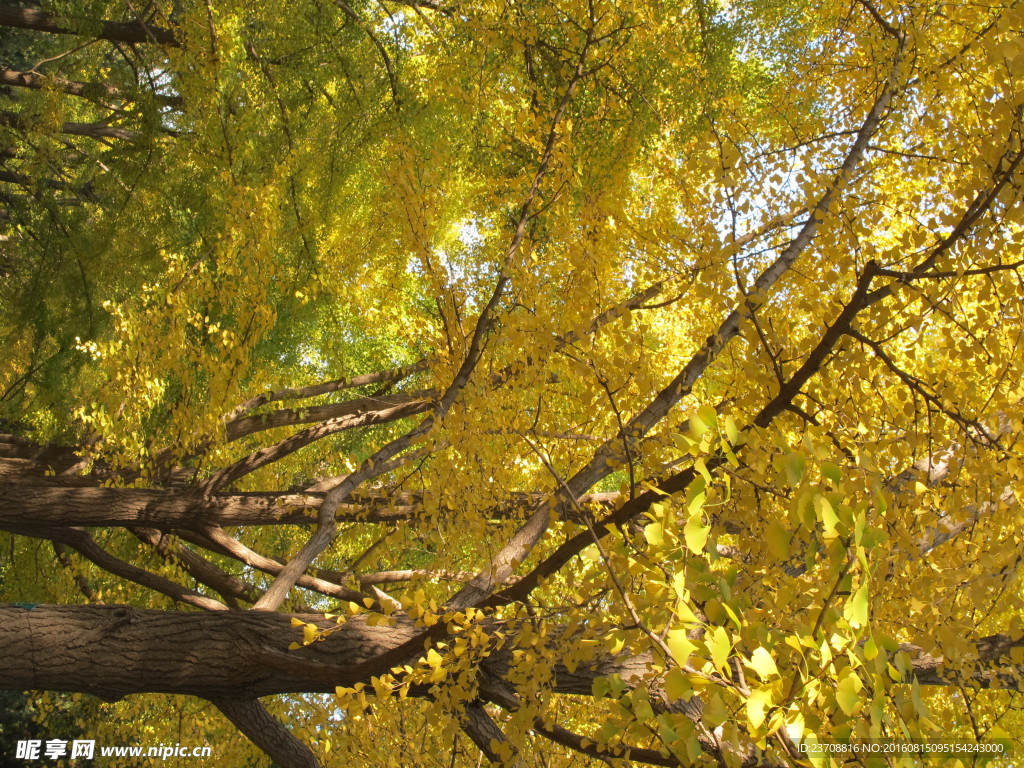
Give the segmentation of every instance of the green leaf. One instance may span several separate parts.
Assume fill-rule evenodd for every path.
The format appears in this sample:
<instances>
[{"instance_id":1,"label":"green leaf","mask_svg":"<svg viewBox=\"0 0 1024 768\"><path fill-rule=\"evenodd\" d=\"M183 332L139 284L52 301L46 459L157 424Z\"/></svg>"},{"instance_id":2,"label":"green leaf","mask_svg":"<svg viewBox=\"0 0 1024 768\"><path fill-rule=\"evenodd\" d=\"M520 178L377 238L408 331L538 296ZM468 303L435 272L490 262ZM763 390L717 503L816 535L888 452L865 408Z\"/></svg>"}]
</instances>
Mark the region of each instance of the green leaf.
<instances>
[{"instance_id":1,"label":"green leaf","mask_svg":"<svg viewBox=\"0 0 1024 768\"><path fill-rule=\"evenodd\" d=\"M710 473L703 458L699 458L694 461L694 466L704 480L706 484L710 484L712 480Z\"/></svg>"},{"instance_id":2,"label":"green leaf","mask_svg":"<svg viewBox=\"0 0 1024 768\"><path fill-rule=\"evenodd\" d=\"M729 719L729 713L719 690L715 689L709 695L702 714L702 721L707 727L712 729L725 722Z\"/></svg>"},{"instance_id":3,"label":"green leaf","mask_svg":"<svg viewBox=\"0 0 1024 768\"><path fill-rule=\"evenodd\" d=\"M707 415L706 411L702 413L707 406L703 406L689 418L690 434L699 440L716 422L713 418L709 424L703 417ZM715 410L712 408L712 412Z\"/></svg>"},{"instance_id":4,"label":"green leaf","mask_svg":"<svg viewBox=\"0 0 1024 768\"><path fill-rule=\"evenodd\" d=\"M794 452L790 452L783 457L783 467L788 483L795 488L800 482L804 473L806 462L806 458L802 453Z\"/></svg>"},{"instance_id":5,"label":"green leaf","mask_svg":"<svg viewBox=\"0 0 1024 768\"><path fill-rule=\"evenodd\" d=\"M837 528L839 522L839 518L828 499L823 495L818 494L814 498L814 503L823 526L825 538L828 539L834 538L838 535Z\"/></svg>"},{"instance_id":6,"label":"green leaf","mask_svg":"<svg viewBox=\"0 0 1024 768\"><path fill-rule=\"evenodd\" d=\"M870 661L874 659L878 656L879 650L875 642L874 637L869 637L863 647L864 656L866 660Z\"/></svg>"},{"instance_id":7,"label":"green leaf","mask_svg":"<svg viewBox=\"0 0 1024 768\"><path fill-rule=\"evenodd\" d=\"M841 469L836 465L830 462L822 462L820 469L822 476L837 484L841 482L842 476Z\"/></svg>"},{"instance_id":8,"label":"green leaf","mask_svg":"<svg viewBox=\"0 0 1024 768\"><path fill-rule=\"evenodd\" d=\"M872 527L868 527L863 534L861 544L866 549L871 549L889 539L888 533L884 529Z\"/></svg>"},{"instance_id":9,"label":"green leaf","mask_svg":"<svg viewBox=\"0 0 1024 768\"><path fill-rule=\"evenodd\" d=\"M728 618L732 621L738 631L742 631L743 625L734 609L725 601L721 605Z\"/></svg>"},{"instance_id":10,"label":"green leaf","mask_svg":"<svg viewBox=\"0 0 1024 768\"><path fill-rule=\"evenodd\" d=\"M697 645L688 638L686 629L675 629L670 630L666 638L666 642L676 663L682 666L688 663L690 656L697 650Z\"/></svg>"},{"instance_id":11,"label":"green leaf","mask_svg":"<svg viewBox=\"0 0 1024 768\"><path fill-rule=\"evenodd\" d=\"M717 411L713 406L707 405L702 405L697 412L697 417L709 428L714 428L717 423Z\"/></svg>"},{"instance_id":12,"label":"green leaf","mask_svg":"<svg viewBox=\"0 0 1024 768\"><path fill-rule=\"evenodd\" d=\"M920 684L917 679L914 679L911 686L911 699L915 710L920 717L926 719L929 714L927 706L924 703L921 696Z\"/></svg>"},{"instance_id":13,"label":"green leaf","mask_svg":"<svg viewBox=\"0 0 1024 768\"><path fill-rule=\"evenodd\" d=\"M699 758L703 755L703 749L699 740L698 734L694 731L687 738L685 745L687 756L692 763L696 763Z\"/></svg>"},{"instance_id":14,"label":"green leaf","mask_svg":"<svg viewBox=\"0 0 1024 768\"><path fill-rule=\"evenodd\" d=\"M634 702L633 711L634 716L638 721L643 722L653 719L654 715L653 709L649 701L645 699Z\"/></svg>"},{"instance_id":15,"label":"green leaf","mask_svg":"<svg viewBox=\"0 0 1024 768\"><path fill-rule=\"evenodd\" d=\"M675 613L680 620L685 623L699 623L699 620L692 608L686 603L686 602L680 601L676 606Z\"/></svg>"},{"instance_id":16,"label":"green leaf","mask_svg":"<svg viewBox=\"0 0 1024 768\"><path fill-rule=\"evenodd\" d=\"M689 500L687 506L687 511L690 516L697 514L703 507L706 500L706 494L703 489L699 492L694 494Z\"/></svg>"}]
</instances>

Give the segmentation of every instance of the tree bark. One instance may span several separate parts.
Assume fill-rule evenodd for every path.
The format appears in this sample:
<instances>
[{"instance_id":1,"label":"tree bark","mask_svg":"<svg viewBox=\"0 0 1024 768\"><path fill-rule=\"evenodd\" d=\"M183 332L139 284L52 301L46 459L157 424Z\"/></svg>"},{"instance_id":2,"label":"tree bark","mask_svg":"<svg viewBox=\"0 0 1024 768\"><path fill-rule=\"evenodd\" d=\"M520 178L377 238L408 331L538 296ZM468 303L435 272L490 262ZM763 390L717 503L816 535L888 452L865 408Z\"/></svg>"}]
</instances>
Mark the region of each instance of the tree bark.
<instances>
[{"instance_id":1,"label":"tree bark","mask_svg":"<svg viewBox=\"0 0 1024 768\"><path fill-rule=\"evenodd\" d=\"M47 529L74 527L147 527L163 531L178 530L201 532L212 526L226 527L256 525L312 525L323 499L323 493L257 493L217 494L206 497L184 490L98 487L96 478L73 475L41 475L46 465L32 460L0 458L0 529L31 529L44 535ZM391 497L355 495L351 502L338 505L336 520L344 522L388 523L413 518L423 510L418 498L411 494L396 494ZM543 500L541 495L522 494L488 512L492 519L505 519ZM577 503L614 504L618 497L614 492L582 495Z\"/></svg>"},{"instance_id":2,"label":"tree bark","mask_svg":"<svg viewBox=\"0 0 1024 768\"><path fill-rule=\"evenodd\" d=\"M430 389L416 392L367 397L348 401L295 409L281 409L265 414L235 418L226 425L226 436L228 441L233 441L256 432L283 426L311 423L318 423L347 416L358 417L353 419L353 424L358 427L368 423L383 423L425 412L432 407L432 401L439 395L436 390ZM374 414L381 414L377 419L373 419Z\"/></svg>"},{"instance_id":3,"label":"tree bark","mask_svg":"<svg viewBox=\"0 0 1024 768\"><path fill-rule=\"evenodd\" d=\"M19 87L39 90L51 89L88 99L113 99L135 101L135 97L119 88L104 83L72 81L57 77L47 77L34 72L25 72L8 69L0 69L0 85ZM151 96L156 102L179 110L183 105L182 97L157 94Z\"/></svg>"},{"instance_id":4,"label":"tree bark","mask_svg":"<svg viewBox=\"0 0 1024 768\"><path fill-rule=\"evenodd\" d=\"M146 489L82 487L75 488L51 487L41 484L0 485L0 528L43 528L76 526L91 527L114 526L142 526L165 530L173 528L200 530L210 525L233 526L243 525L308 524L314 521L320 499L312 496L298 495L267 496L255 495L218 496L206 499L179 492Z\"/></svg>"},{"instance_id":5,"label":"tree bark","mask_svg":"<svg viewBox=\"0 0 1024 768\"><path fill-rule=\"evenodd\" d=\"M38 483L0 484L0 528L37 529L80 527L139 526L163 530L180 529L201 531L211 526L313 524L322 496L303 494L234 494L204 498L181 491L130 488L64 487L46 484L45 478ZM414 512L412 507L354 503L340 505L337 517L340 521L387 522L409 518Z\"/></svg>"},{"instance_id":6,"label":"tree bark","mask_svg":"<svg viewBox=\"0 0 1024 768\"><path fill-rule=\"evenodd\" d=\"M109 700L139 693L187 694L209 699L249 699L284 693L332 693L337 687L368 683L376 665L367 663L424 632L403 615L392 616L395 626L368 626L363 617L354 617L340 625L317 614L293 615L262 611L168 612L117 605L76 606L0 604L0 689L84 692ZM971 681L960 680L937 659L920 653L915 646L904 646L906 652L917 655L912 661L914 674L922 684L969 683L987 688L997 673L985 667L1007 661L1013 649L1024 645L1024 639L995 634L974 642L977 665ZM593 678L618 674L628 682L646 673L652 658L645 655L630 657L602 656L571 671L557 667L553 689L557 693L591 696ZM291 623L293 617L332 632L323 639L290 652L287 648L303 636ZM505 678L514 648L505 648L492 654L485 663L490 674ZM1016 687L1016 677L1003 676L1000 687Z\"/></svg>"},{"instance_id":7,"label":"tree bark","mask_svg":"<svg viewBox=\"0 0 1024 768\"><path fill-rule=\"evenodd\" d=\"M357 617L340 626L317 614L296 617L334 631L324 640L290 652L287 646L302 639L301 631L291 624L292 616L273 612L167 612L123 606L74 606L40 605L28 607L0 604L0 689L71 691L91 694L109 700L144 692L189 694L209 699L250 699L275 694L309 692L332 693L337 685L351 685L361 680L358 665L411 638L416 631L409 620L392 627L371 627Z\"/></svg>"},{"instance_id":8,"label":"tree bark","mask_svg":"<svg viewBox=\"0 0 1024 768\"><path fill-rule=\"evenodd\" d=\"M173 47L180 47L181 43L172 30L149 25L139 22L115 22L103 20L77 19L56 16L34 8L8 7L0 7L0 26L5 26L60 34L87 35L91 34L96 38L129 43L153 43Z\"/></svg>"},{"instance_id":9,"label":"tree bark","mask_svg":"<svg viewBox=\"0 0 1024 768\"><path fill-rule=\"evenodd\" d=\"M60 124L59 131L64 134L81 136L96 139L118 139L134 143L140 140L142 134L138 131L108 125L101 122L92 123L70 122ZM0 125L28 131L32 123L20 114L8 111L0 111Z\"/></svg>"},{"instance_id":10,"label":"tree bark","mask_svg":"<svg viewBox=\"0 0 1024 768\"><path fill-rule=\"evenodd\" d=\"M270 715L260 702L254 699L244 700L226 699L213 702L236 727L282 768L323 768L321 763L307 746L293 735L283 724Z\"/></svg>"}]
</instances>

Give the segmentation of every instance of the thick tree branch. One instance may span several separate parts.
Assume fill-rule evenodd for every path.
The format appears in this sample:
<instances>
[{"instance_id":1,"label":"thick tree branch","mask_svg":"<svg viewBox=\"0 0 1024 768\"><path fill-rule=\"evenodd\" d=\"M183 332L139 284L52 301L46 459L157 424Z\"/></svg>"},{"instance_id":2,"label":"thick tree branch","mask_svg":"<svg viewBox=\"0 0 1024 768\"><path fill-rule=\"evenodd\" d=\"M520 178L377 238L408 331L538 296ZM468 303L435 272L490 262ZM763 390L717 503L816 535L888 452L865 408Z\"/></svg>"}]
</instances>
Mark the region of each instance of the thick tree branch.
<instances>
[{"instance_id":1,"label":"thick tree branch","mask_svg":"<svg viewBox=\"0 0 1024 768\"><path fill-rule=\"evenodd\" d=\"M229 535L220 528L211 527L204 533L212 542L225 550L233 557L251 567L276 577L280 576L287 566L256 552ZM310 576L302 572L295 579L293 584L337 599L362 602L366 595L320 578ZM266 605L266 592L254 603L253 610L267 610L260 607L261 603Z\"/></svg>"},{"instance_id":2,"label":"thick tree branch","mask_svg":"<svg viewBox=\"0 0 1024 768\"><path fill-rule=\"evenodd\" d=\"M431 400L417 399L379 410L337 417L300 431L270 446L258 450L217 472L199 486L199 493L209 495L259 468L272 464L312 443L339 432L370 425L392 422L428 411L432 408ZM397 451L387 456L378 458L379 463L390 459Z\"/></svg>"},{"instance_id":3,"label":"thick tree branch","mask_svg":"<svg viewBox=\"0 0 1024 768\"><path fill-rule=\"evenodd\" d=\"M113 41L131 43L155 43L171 47L180 47L181 43L172 30L157 27L137 22L117 22L101 20L72 18L53 15L39 9L22 7L0 7L0 26L12 27L61 34L88 36Z\"/></svg>"},{"instance_id":4,"label":"thick tree branch","mask_svg":"<svg viewBox=\"0 0 1024 768\"><path fill-rule=\"evenodd\" d=\"M261 593L257 588L244 580L230 574L197 553L177 543L173 536L154 529L133 527L129 530L141 540L150 545L169 562L179 565L197 581L213 589L225 599L225 603L234 608L238 608L235 601L239 600L250 603L256 603Z\"/></svg>"},{"instance_id":5,"label":"thick tree branch","mask_svg":"<svg viewBox=\"0 0 1024 768\"><path fill-rule=\"evenodd\" d=\"M103 122L86 123L76 122L63 122L58 129L61 133L86 137L94 139L118 139L138 144L143 135L138 131L116 127ZM32 124L23 114L7 111L0 111L0 125L26 131L32 129Z\"/></svg>"},{"instance_id":6,"label":"thick tree branch","mask_svg":"<svg viewBox=\"0 0 1024 768\"><path fill-rule=\"evenodd\" d=\"M73 576L81 594L91 603L102 605L103 601L99 599L89 580L81 573L76 569L67 552L67 548L62 544L58 542L51 542L56 557L62 566L72 572Z\"/></svg>"},{"instance_id":7,"label":"thick tree branch","mask_svg":"<svg viewBox=\"0 0 1024 768\"><path fill-rule=\"evenodd\" d=\"M41 529L74 525L86 527L121 526L139 526L163 529L178 528L198 530L207 525L255 525L310 524L315 518L315 512L322 502L322 497L303 494L242 494L201 498L189 493L157 489L83 487L78 483L70 487L30 483L8 484L0 484L0 527L31 525ZM395 516L383 510L378 514L362 506L350 505L344 509L345 518L384 521Z\"/></svg>"},{"instance_id":8,"label":"thick tree branch","mask_svg":"<svg viewBox=\"0 0 1024 768\"><path fill-rule=\"evenodd\" d=\"M12 460L0 460L0 528L29 525L38 531L53 527L146 527L161 530L184 530L199 531L210 525L235 526L309 525L315 523L317 511L325 495L316 493L241 493L200 497L186 490L96 487L96 479L84 477L65 477L31 478L18 474L16 484L2 471ZM349 503L339 504L335 515L339 522L387 523L413 519L423 513L422 501L413 494L355 495ZM516 494L508 502L484 511L485 518L504 519L547 498L542 494ZM577 503L612 507L619 497L616 492L580 496Z\"/></svg>"},{"instance_id":9,"label":"thick tree branch","mask_svg":"<svg viewBox=\"0 0 1024 768\"><path fill-rule=\"evenodd\" d=\"M54 90L92 100L113 99L127 101L138 101L139 97L120 88L103 83L70 81L59 77L50 77L31 71L20 71L9 69L0 69L0 85L19 87L41 90ZM157 94L148 95L158 104L176 109L184 107L182 97Z\"/></svg>"},{"instance_id":10,"label":"thick tree branch","mask_svg":"<svg viewBox=\"0 0 1024 768\"><path fill-rule=\"evenodd\" d=\"M493 765L506 766L510 768L523 768L524 764L517 750L512 747L505 735L485 710L483 705L478 702L472 702L467 705L464 719L461 724L463 730ZM505 760L500 752L496 751L496 747L507 752Z\"/></svg>"},{"instance_id":11,"label":"thick tree branch","mask_svg":"<svg viewBox=\"0 0 1024 768\"><path fill-rule=\"evenodd\" d=\"M350 388L356 388L376 384L393 384L413 374L427 370L430 360L425 359L411 365L384 371L358 375L353 377L343 378L304 387L271 391L252 398L242 403L225 416L225 423L230 424L237 421L246 413L270 402L289 399L306 399Z\"/></svg>"},{"instance_id":12,"label":"thick tree branch","mask_svg":"<svg viewBox=\"0 0 1024 768\"><path fill-rule=\"evenodd\" d=\"M376 420L363 423L381 423L428 410L439 394L436 390L428 389L409 393L365 397L339 403L333 403L297 409L280 409L264 414L236 418L226 424L226 437L229 442L260 431L291 425L323 422L352 416L354 422L361 418L370 418L377 413ZM401 414L397 416L389 415L395 413ZM362 422L354 426L363 426Z\"/></svg>"},{"instance_id":13,"label":"thick tree branch","mask_svg":"<svg viewBox=\"0 0 1024 768\"><path fill-rule=\"evenodd\" d=\"M533 730L543 737L577 752L602 761L623 760L649 765L664 766L674 768L685 764L670 756L666 757L659 752L651 749L632 747L617 747L608 751L598 748L595 742L556 724L546 726L541 719L534 721Z\"/></svg>"},{"instance_id":14,"label":"thick tree branch","mask_svg":"<svg viewBox=\"0 0 1024 768\"><path fill-rule=\"evenodd\" d=\"M362 617L353 617L341 625L318 614L285 614L256 611L168 612L124 606L75 606L37 605L26 607L0 603L0 646L10 651L0 656L0 689L74 691L112 698L143 692L182 693L210 699L259 697L290 692L334 692L335 687L368 682L376 657L414 637L417 631L411 621L396 614L393 626L369 626ZM557 667L552 689L557 693L591 696L593 679L617 674L628 682L650 677L651 655L601 656L570 671ZM963 684L986 687L1001 667L1022 672L1009 661L1014 648L1024 647L1024 639L998 633L973 642L975 669ZM906 645L915 678L923 684L947 685L954 675L942 660L921 653L917 645ZM290 622L293 617L328 631L322 640L289 652L284 650L302 636ZM514 647L505 647L488 658L488 667L499 672L510 668Z\"/></svg>"}]
</instances>

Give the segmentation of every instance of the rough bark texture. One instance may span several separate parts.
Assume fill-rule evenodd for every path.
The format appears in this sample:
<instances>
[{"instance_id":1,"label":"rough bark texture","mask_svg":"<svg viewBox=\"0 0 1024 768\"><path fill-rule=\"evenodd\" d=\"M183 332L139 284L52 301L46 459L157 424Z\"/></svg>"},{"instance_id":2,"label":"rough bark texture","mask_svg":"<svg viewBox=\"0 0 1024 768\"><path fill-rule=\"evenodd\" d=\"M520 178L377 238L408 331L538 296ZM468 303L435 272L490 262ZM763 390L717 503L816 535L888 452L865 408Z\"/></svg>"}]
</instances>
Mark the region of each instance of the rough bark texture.
<instances>
[{"instance_id":1,"label":"rough bark texture","mask_svg":"<svg viewBox=\"0 0 1024 768\"><path fill-rule=\"evenodd\" d=\"M93 123L65 122L60 124L59 132L66 134L82 136L95 139L118 139L133 142L138 141L142 135L137 131L111 126L101 122ZM0 125L28 131L32 126L31 121L23 115L8 111L0 111Z\"/></svg>"},{"instance_id":2,"label":"rough bark texture","mask_svg":"<svg viewBox=\"0 0 1024 768\"><path fill-rule=\"evenodd\" d=\"M0 7L0 25L59 34L90 35L97 38L120 42L137 43L155 43L178 48L181 44L172 30L152 26L137 22L117 22L87 19L71 19L59 17L34 8Z\"/></svg>"},{"instance_id":3,"label":"rough bark texture","mask_svg":"<svg viewBox=\"0 0 1024 768\"><path fill-rule=\"evenodd\" d=\"M97 478L72 475L42 476L45 465L27 459L0 459L0 529L33 529L39 532L54 528L83 527L130 526L201 532L212 526L227 527L249 525L309 525L316 522L316 515L323 499L323 493L253 493L221 494L205 497L182 490L96 487ZM337 521L385 523L409 519L420 513L422 506L414 495L398 493L391 496L357 496L352 502L338 505ZM490 517L502 519L538 502L542 496L521 494L507 504L490 510ZM615 493L582 495L577 503L612 504L618 499Z\"/></svg>"},{"instance_id":4,"label":"rough bark texture","mask_svg":"<svg viewBox=\"0 0 1024 768\"><path fill-rule=\"evenodd\" d=\"M338 685L351 686L380 672L368 662L414 638L423 631L401 616L394 617L395 627L369 627L362 618L353 618L340 626L318 614L293 615L262 611L178 613L119 606L69 606L0 604L0 689L81 692L109 699L145 692L188 694L210 699L250 699L274 694L305 692L333 692ZM590 696L594 677L618 674L627 682L647 673L651 659L644 655L633 657L603 656L570 672L562 666L555 670L555 692ZM979 639L975 645L978 663L973 682L985 685L1000 672L993 666L1005 660L1013 649L1024 645L1024 640L997 635ZM905 650L916 655L912 670L923 684L950 683L940 661L906 645ZM290 652L287 648L303 636L291 623L293 617L331 631L325 639ZM487 658L486 673L505 680L513 648L507 648Z\"/></svg>"},{"instance_id":5,"label":"rough bark texture","mask_svg":"<svg viewBox=\"0 0 1024 768\"><path fill-rule=\"evenodd\" d=\"M57 77L46 77L35 72L19 71L8 69L0 69L0 84L10 86L34 89L51 89L88 99L114 99L134 101L135 97L119 88L105 83L71 81ZM181 97L153 94L152 98L161 104L179 109L184 105Z\"/></svg>"},{"instance_id":6,"label":"rough bark texture","mask_svg":"<svg viewBox=\"0 0 1024 768\"><path fill-rule=\"evenodd\" d=\"M312 524L322 500L321 496L305 494L246 494L220 495L204 498L182 492L129 488L65 487L31 483L5 484L0 474L0 528L42 528L76 526L92 527L109 526L140 526L166 530L175 528L201 530L212 525L228 526L255 525ZM373 505L347 504L340 506L338 519L383 522L409 517L409 510L404 507L387 508Z\"/></svg>"},{"instance_id":7,"label":"rough bark texture","mask_svg":"<svg viewBox=\"0 0 1024 768\"><path fill-rule=\"evenodd\" d=\"M226 425L226 438L232 441L256 432L277 427L309 423L317 423L346 416L358 416L363 418L352 421L357 425L395 420L427 411L438 394L435 390L423 390L418 392L360 398L355 400L293 409L280 409L264 414L235 418ZM380 414L379 421L373 419L373 414Z\"/></svg>"},{"instance_id":8,"label":"rough bark texture","mask_svg":"<svg viewBox=\"0 0 1024 768\"><path fill-rule=\"evenodd\" d=\"M0 604L0 689L78 691L109 699L145 692L190 694L210 699L255 698L278 693L333 692L336 686L358 682L358 665L413 636L415 630L408 621L396 627L369 627L362 621L353 620L339 626L320 615L300 615L300 619L334 631L327 639L295 651L287 651L288 645L302 639L301 631L291 625L292 616L273 612L226 612L178 613L119 606L21 606Z\"/></svg>"}]
</instances>

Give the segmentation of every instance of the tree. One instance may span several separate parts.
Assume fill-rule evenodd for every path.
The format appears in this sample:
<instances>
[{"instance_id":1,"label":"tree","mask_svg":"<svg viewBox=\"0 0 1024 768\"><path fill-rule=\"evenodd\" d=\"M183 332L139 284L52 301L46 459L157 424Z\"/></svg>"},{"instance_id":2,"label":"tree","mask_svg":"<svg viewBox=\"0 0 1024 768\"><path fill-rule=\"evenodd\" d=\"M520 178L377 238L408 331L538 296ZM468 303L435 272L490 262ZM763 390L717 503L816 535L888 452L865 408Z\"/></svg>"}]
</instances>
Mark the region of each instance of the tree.
<instances>
[{"instance_id":1,"label":"tree","mask_svg":"<svg viewBox=\"0 0 1024 768\"><path fill-rule=\"evenodd\" d=\"M89 693L125 713L173 706L219 729L204 699L279 765L509 764L796 765L806 743L869 738L1004 739L1017 726L1020 665L1021 310L1023 13L1011 3L986 8L751 0L735 4L308 2L293 4L152 3L141 13L129 5L0 9L0 21L40 46L38 65L6 65L3 80L17 96L2 121L13 165L2 181L26 191L9 199L2 327L6 343L0 527L5 533L0 632L0 688Z\"/></svg>"}]
</instances>

